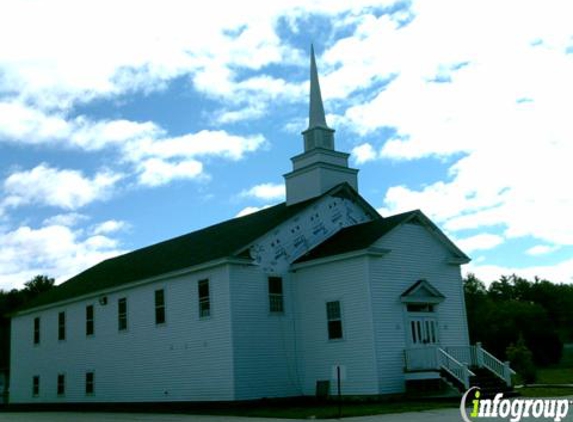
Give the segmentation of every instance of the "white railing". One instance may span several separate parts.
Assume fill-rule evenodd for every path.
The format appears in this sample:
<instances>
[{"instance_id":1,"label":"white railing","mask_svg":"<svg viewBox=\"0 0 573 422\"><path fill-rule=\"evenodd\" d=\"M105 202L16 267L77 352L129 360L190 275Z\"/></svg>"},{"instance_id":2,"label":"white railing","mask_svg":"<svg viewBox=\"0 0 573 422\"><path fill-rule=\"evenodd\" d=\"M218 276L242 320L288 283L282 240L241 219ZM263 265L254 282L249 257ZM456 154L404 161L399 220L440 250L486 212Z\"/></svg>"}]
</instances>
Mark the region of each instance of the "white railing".
<instances>
[{"instance_id":1,"label":"white railing","mask_svg":"<svg viewBox=\"0 0 573 422\"><path fill-rule=\"evenodd\" d=\"M432 370L437 371L441 369L446 371L464 385L465 389L469 388L469 384L470 376L476 375L469 370L468 365L459 361L443 349L436 346L432 347L425 347L405 350L405 366L407 371L427 371Z\"/></svg>"},{"instance_id":2,"label":"white railing","mask_svg":"<svg viewBox=\"0 0 573 422\"><path fill-rule=\"evenodd\" d=\"M469 377L475 375L469 368L471 366L480 367L484 367L498 377L505 381L508 386L512 385L511 376L516 373L510 367L508 362L502 362L483 348L479 342L474 346L457 346L444 349L436 346L411 349L405 349L405 367L407 371L422 371L443 369L447 371L454 377L464 384L465 388L469 388Z\"/></svg>"},{"instance_id":3,"label":"white railing","mask_svg":"<svg viewBox=\"0 0 573 422\"><path fill-rule=\"evenodd\" d=\"M481 343L477 343L476 348L479 354L479 358L478 362L481 362L483 366L505 381L507 386L512 386L511 376L516 374L510 367L508 361L502 362L494 356L481 347Z\"/></svg>"},{"instance_id":4,"label":"white railing","mask_svg":"<svg viewBox=\"0 0 573 422\"><path fill-rule=\"evenodd\" d=\"M498 377L504 380L508 386L511 386L511 376L516 373L510 367L508 362L502 362L484 349L479 341L475 346L464 346L450 347L446 348L447 352L459 361L471 366L484 367Z\"/></svg>"},{"instance_id":5,"label":"white railing","mask_svg":"<svg viewBox=\"0 0 573 422\"><path fill-rule=\"evenodd\" d=\"M460 362L470 366L478 366L473 363L476 362L475 350L475 346L455 346L453 347L445 347L446 352L452 356Z\"/></svg>"},{"instance_id":6,"label":"white railing","mask_svg":"<svg viewBox=\"0 0 573 422\"><path fill-rule=\"evenodd\" d=\"M465 389L468 389L470 386L470 376L476 375L468 368L467 364L462 363L449 354L444 350L440 348L437 349L438 357L438 361L440 368L446 371L463 384Z\"/></svg>"}]
</instances>

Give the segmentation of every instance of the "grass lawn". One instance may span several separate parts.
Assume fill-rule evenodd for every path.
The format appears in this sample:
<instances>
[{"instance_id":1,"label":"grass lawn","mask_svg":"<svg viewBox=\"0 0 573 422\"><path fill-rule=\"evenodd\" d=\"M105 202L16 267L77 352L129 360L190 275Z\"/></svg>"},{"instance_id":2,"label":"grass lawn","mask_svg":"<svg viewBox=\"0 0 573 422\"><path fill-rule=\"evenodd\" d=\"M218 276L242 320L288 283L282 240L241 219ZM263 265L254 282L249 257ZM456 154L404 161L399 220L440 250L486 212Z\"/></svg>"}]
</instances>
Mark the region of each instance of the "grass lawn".
<instances>
[{"instance_id":1,"label":"grass lawn","mask_svg":"<svg viewBox=\"0 0 573 422\"><path fill-rule=\"evenodd\" d=\"M569 396L573 396L573 388L547 387L526 387L518 390L520 394L524 397L552 397Z\"/></svg>"},{"instance_id":2,"label":"grass lawn","mask_svg":"<svg viewBox=\"0 0 573 422\"><path fill-rule=\"evenodd\" d=\"M562 358L559 364L543 368L538 368L537 373L537 379L535 384L547 384L552 385L573 384L573 344L568 344L564 346ZM561 387L526 387L518 390L523 397L548 397L569 396L573 395L573 388Z\"/></svg>"},{"instance_id":3,"label":"grass lawn","mask_svg":"<svg viewBox=\"0 0 573 422\"><path fill-rule=\"evenodd\" d=\"M537 379L536 383L541 384L573 384L573 367L566 368L552 367L542 368L538 369L537 374Z\"/></svg>"},{"instance_id":4,"label":"grass lawn","mask_svg":"<svg viewBox=\"0 0 573 422\"><path fill-rule=\"evenodd\" d=\"M541 384L573 384L573 344L566 344L564 346L561 360L559 364L544 368L539 368L537 372L537 379L536 383Z\"/></svg>"}]
</instances>

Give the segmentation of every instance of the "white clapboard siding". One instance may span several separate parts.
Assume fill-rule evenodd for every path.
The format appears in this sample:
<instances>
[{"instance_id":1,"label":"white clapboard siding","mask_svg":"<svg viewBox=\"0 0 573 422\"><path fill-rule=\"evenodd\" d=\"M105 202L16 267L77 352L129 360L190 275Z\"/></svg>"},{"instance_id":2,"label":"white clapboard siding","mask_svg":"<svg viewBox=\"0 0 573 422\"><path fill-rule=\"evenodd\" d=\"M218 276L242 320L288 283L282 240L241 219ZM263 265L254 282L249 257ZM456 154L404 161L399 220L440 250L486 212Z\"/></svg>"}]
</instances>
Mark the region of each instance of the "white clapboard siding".
<instances>
[{"instance_id":1,"label":"white clapboard siding","mask_svg":"<svg viewBox=\"0 0 573 422\"><path fill-rule=\"evenodd\" d=\"M283 286L285 310L283 314L270 314L267 277L259 267L234 265L231 269L232 318L234 353L234 371L236 399L242 400L272 397L300 396L302 392L300 386L300 376L298 372L294 337L293 296L288 275L283 276Z\"/></svg>"},{"instance_id":2,"label":"white clapboard siding","mask_svg":"<svg viewBox=\"0 0 573 422\"><path fill-rule=\"evenodd\" d=\"M293 275L296 293L297 333L297 343L300 359L300 373L303 380L303 390L306 395L315 395L317 381L331 380L331 394L336 394L336 386L332 377L332 369L334 365L343 365L346 369L346 378L342 384L342 393L349 395L378 394L378 385L371 309L367 275L367 259L362 257L322 264L297 270ZM343 332L343 340L328 340L326 302L336 300L341 302Z\"/></svg>"},{"instance_id":3,"label":"white clapboard siding","mask_svg":"<svg viewBox=\"0 0 573 422\"><path fill-rule=\"evenodd\" d=\"M425 228L416 224L404 224L383 237L374 244L378 247L391 249L391 252L382 257L369 257L371 291L380 387L380 394L399 392L404 390L404 350L407 346L408 327L404 306L400 301L401 294L420 279L425 279L445 296L445 300L437 306L440 345L445 346L468 345L467 322L463 298L463 287L459 266L446 263L453 255Z\"/></svg>"},{"instance_id":4,"label":"white clapboard siding","mask_svg":"<svg viewBox=\"0 0 573 422\"><path fill-rule=\"evenodd\" d=\"M39 402L117 402L234 400L233 369L228 266L221 266L212 269L107 294L108 305L99 305L97 297L12 318L11 370L12 376L10 399L12 403ZM212 317L199 319L197 281L204 278L210 279ZM166 324L155 325L154 290L165 288ZM122 297L128 297L128 331L118 333L117 300ZM85 338L85 306L92 303L95 308L95 336ZM57 341L57 315L61 310L66 310L67 336L66 341ZM95 371L95 395L85 396L85 371ZM41 345L33 346L33 318L41 316ZM57 397L56 383L59 372L66 375L66 392L64 397ZM40 376L40 397L32 397L32 378L35 374Z\"/></svg>"}]
</instances>

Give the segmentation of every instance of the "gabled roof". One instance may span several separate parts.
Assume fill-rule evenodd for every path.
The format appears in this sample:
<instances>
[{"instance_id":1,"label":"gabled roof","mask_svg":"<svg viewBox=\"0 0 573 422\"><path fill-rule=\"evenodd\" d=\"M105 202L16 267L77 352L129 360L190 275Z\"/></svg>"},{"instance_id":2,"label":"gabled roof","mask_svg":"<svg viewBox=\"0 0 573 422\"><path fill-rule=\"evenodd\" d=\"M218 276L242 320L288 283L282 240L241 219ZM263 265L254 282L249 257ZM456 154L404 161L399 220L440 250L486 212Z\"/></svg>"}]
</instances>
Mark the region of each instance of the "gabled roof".
<instances>
[{"instance_id":1,"label":"gabled roof","mask_svg":"<svg viewBox=\"0 0 573 422\"><path fill-rule=\"evenodd\" d=\"M41 295L21 309L28 309L61 301L161 275L233 255L238 250L261 236L282 222L290 218L320 198L315 198L288 207L285 202L249 215L233 219L116 257L105 260Z\"/></svg>"},{"instance_id":2,"label":"gabled roof","mask_svg":"<svg viewBox=\"0 0 573 422\"><path fill-rule=\"evenodd\" d=\"M304 262L312 260L354 251L368 248L371 245L378 239L400 224L408 220L415 211L412 211L385 218L381 218L368 222L344 228L327 240L297 260L296 263Z\"/></svg>"},{"instance_id":3,"label":"gabled roof","mask_svg":"<svg viewBox=\"0 0 573 422\"><path fill-rule=\"evenodd\" d=\"M425 279L420 279L406 290L401 296L401 302L406 303L438 303L442 302L446 298L443 294Z\"/></svg>"},{"instance_id":4,"label":"gabled roof","mask_svg":"<svg viewBox=\"0 0 573 422\"><path fill-rule=\"evenodd\" d=\"M311 251L300 258L296 261L298 263L368 248L377 240L401 224L408 222L416 222L427 228L445 247L449 249L454 256L459 259L459 263L465 263L470 261L470 258L461 251L446 235L419 210L415 210L384 218L376 219L372 221L349 227L343 229Z\"/></svg>"}]
</instances>

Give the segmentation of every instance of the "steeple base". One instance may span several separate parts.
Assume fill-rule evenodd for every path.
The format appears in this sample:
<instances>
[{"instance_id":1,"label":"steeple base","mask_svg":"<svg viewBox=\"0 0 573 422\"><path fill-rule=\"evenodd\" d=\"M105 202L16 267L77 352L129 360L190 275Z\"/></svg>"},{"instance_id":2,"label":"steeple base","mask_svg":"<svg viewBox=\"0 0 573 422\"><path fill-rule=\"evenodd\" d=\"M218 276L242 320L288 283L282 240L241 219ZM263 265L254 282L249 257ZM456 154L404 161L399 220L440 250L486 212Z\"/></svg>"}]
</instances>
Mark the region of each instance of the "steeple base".
<instances>
[{"instance_id":1,"label":"steeple base","mask_svg":"<svg viewBox=\"0 0 573 422\"><path fill-rule=\"evenodd\" d=\"M358 170L328 163L322 162L315 163L293 171L284 175L286 186L286 201L287 205L292 205L321 195L341 183L347 183L358 192L358 187L357 176Z\"/></svg>"}]
</instances>

